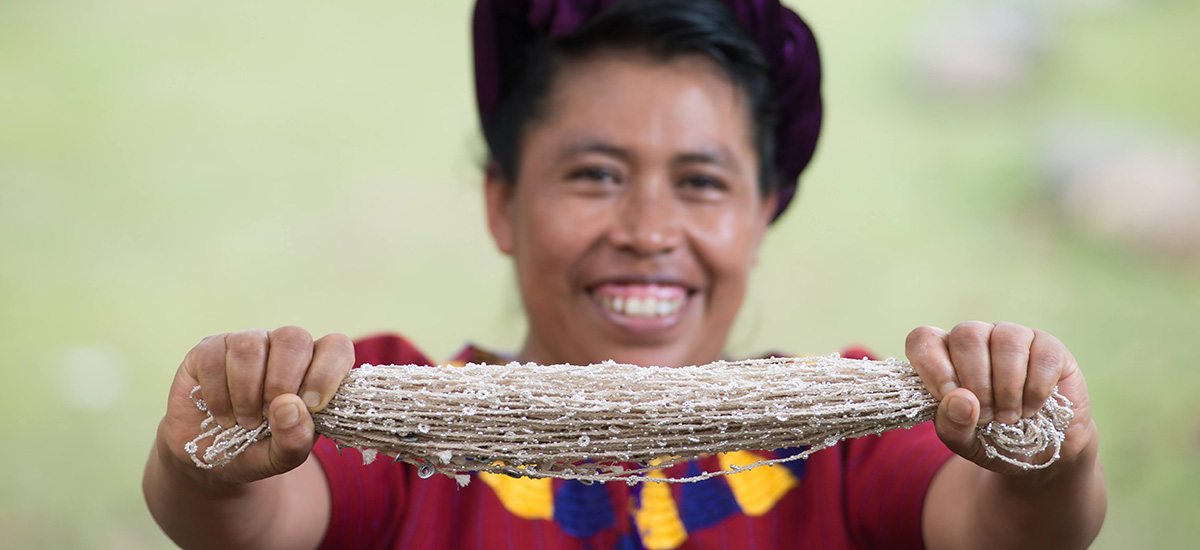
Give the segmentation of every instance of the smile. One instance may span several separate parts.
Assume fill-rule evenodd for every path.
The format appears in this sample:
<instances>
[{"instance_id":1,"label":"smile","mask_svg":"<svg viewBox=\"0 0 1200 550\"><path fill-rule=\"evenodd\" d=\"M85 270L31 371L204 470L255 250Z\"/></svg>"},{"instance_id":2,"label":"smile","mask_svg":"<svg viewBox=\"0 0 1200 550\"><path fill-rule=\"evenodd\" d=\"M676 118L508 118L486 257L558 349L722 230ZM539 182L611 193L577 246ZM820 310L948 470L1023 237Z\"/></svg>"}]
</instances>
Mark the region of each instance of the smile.
<instances>
[{"instance_id":1,"label":"smile","mask_svg":"<svg viewBox=\"0 0 1200 550\"><path fill-rule=\"evenodd\" d=\"M671 299L660 299L653 297L640 298L636 297L631 297L627 299L618 296L610 298L606 297L600 298L601 304L610 311L630 317L665 317L674 313L683 305L685 298Z\"/></svg>"},{"instance_id":2,"label":"smile","mask_svg":"<svg viewBox=\"0 0 1200 550\"><path fill-rule=\"evenodd\" d=\"M658 319L663 320L674 317L686 303L690 291L681 285L665 284L632 284L606 283L593 288L591 294L594 300L609 314L630 319Z\"/></svg>"}]
</instances>

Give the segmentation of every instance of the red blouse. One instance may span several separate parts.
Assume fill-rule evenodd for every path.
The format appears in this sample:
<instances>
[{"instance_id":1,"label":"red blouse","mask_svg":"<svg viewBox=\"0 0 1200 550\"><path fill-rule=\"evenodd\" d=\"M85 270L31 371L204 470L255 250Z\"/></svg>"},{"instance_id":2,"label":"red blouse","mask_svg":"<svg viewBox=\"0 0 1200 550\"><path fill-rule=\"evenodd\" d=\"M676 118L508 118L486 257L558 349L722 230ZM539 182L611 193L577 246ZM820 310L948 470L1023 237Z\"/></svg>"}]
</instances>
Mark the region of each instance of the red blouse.
<instances>
[{"instance_id":1,"label":"red blouse","mask_svg":"<svg viewBox=\"0 0 1200 550\"><path fill-rule=\"evenodd\" d=\"M572 481L518 478L487 474L476 474L465 488L443 475L420 480L412 466L382 458L365 467L356 449L337 450L329 439L321 437L314 450L328 480L332 498L332 515L321 548L497 548L501 549L720 548L922 548L921 517L926 491L934 474L952 454L938 440L931 424L847 441L801 460L686 484L641 484L631 487L623 482L587 485ZM403 337L385 334L356 342L356 362L378 364L433 364ZM770 452L723 453L672 466L664 472L670 478L800 451L782 449ZM457 361L493 362L497 361L471 346L455 357ZM846 350L843 356L864 357L863 350Z\"/></svg>"}]
</instances>

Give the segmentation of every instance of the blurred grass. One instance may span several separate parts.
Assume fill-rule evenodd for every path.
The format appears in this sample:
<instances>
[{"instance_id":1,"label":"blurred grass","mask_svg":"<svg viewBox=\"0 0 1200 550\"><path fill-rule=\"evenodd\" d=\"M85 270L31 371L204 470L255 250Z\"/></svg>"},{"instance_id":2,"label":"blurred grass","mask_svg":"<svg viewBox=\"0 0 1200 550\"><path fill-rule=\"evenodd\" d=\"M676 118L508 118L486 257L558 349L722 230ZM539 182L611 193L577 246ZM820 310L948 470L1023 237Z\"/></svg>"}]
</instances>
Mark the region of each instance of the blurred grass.
<instances>
[{"instance_id":1,"label":"blurred grass","mask_svg":"<svg viewBox=\"0 0 1200 550\"><path fill-rule=\"evenodd\" d=\"M442 358L469 339L510 350L521 338L521 322L507 262L490 247L482 221L466 2L241 3L163 4L126 1L99 3L0 3L0 354L6 398L0 401L0 547L167 547L139 497L140 472L174 370L185 351L207 333L299 323L316 333L400 330ZM941 2L802 5L824 48L829 125L798 202L768 238L752 293L730 346L735 354L774 348L821 354L855 341L898 356L907 330L920 324L950 325L966 319L1012 320L1045 328L1069 343L1088 375L1111 487L1110 515L1097 547L1185 547L1200 534L1200 405L1195 340L1200 324L1200 265L1124 248L1074 232L1056 221L1036 186L1037 130L1055 112L1083 112L1142 122L1200 136L1200 74L1195 69L1200 5L1184 2L1133 3L1103 11L1052 7L1053 45L1033 90L1007 102L958 106L923 99L906 88L904 65L915 22Z\"/></svg>"}]
</instances>

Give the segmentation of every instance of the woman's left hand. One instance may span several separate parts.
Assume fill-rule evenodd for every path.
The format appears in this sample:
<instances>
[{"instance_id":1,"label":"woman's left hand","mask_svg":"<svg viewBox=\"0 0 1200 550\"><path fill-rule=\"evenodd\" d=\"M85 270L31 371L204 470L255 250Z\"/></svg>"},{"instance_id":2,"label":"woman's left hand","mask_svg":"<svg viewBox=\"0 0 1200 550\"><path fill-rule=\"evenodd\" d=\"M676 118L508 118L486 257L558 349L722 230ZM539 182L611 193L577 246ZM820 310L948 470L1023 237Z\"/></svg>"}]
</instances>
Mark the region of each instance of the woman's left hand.
<instances>
[{"instance_id":1,"label":"woman's left hand","mask_svg":"<svg viewBox=\"0 0 1200 550\"><path fill-rule=\"evenodd\" d=\"M1044 404L1055 386L1073 403L1074 418L1067 430L1060 461L1044 473L1051 474L1074 463L1083 454L1096 453L1096 428L1090 413L1089 398L1085 380L1074 357L1062 342L1048 333L1013 323L1002 322L997 324L969 321L958 325L948 332L936 327L923 326L911 331L906 340L906 355L932 395L940 402L935 420L937 434L950 450L980 466L1003 474L1018 474L1026 471L987 456L976 435L975 428L994 419L1004 423L1014 423L1020 418L1032 417ZM1047 457L1034 457L1033 462L1043 462Z\"/></svg>"}]
</instances>

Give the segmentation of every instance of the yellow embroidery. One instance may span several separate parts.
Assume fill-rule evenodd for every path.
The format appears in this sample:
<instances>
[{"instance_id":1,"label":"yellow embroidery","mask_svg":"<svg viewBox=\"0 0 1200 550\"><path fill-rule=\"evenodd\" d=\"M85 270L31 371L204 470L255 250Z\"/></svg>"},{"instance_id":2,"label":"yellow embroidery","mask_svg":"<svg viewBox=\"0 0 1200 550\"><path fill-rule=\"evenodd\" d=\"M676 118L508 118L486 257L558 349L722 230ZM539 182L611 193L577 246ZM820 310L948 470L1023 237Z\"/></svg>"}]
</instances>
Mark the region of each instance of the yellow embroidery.
<instances>
[{"instance_id":1,"label":"yellow embroidery","mask_svg":"<svg viewBox=\"0 0 1200 550\"><path fill-rule=\"evenodd\" d=\"M797 481L787 468L780 466L760 466L753 469L725 476L736 500L744 513L750 516L760 516L765 514L791 489L797 485ZM746 450L726 453L720 453L718 456L722 470L729 470L736 466L745 466L763 459L756 454Z\"/></svg>"},{"instance_id":2,"label":"yellow embroidery","mask_svg":"<svg viewBox=\"0 0 1200 550\"><path fill-rule=\"evenodd\" d=\"M553 495L551 479L547 478L530 478L526 477L514 478L506 475L481 472L477 477L491 487L498 497L503 506L510 512L523 519L551 519L553 515Z\"/></svg>"},{"instance_id":3,"label":"yellow embroidery","mask_svg":"<svg viewBox=\"0 0 1200 550\"><path fill-rule=\"evenodd\" d=\"M648 482L642 485L640 498L641 506L635 512L634 518L644 547L651 550L662 550L676 548L688 537L680 517L668 483ZM655 470L648 476L660 478L664 477L660 470Z\"/></svg>"},{"instance_id":4,"label":"yellow embroidery","mask_svg":"<svg viewBox=\"0 0 1200 550\"><path fill-rule=\"evenodd\" d=\"M679 547L688 538L669 484L649 482L642 485L639 508L634 511L634 519L645 548L652 550L665 550ZM799 483L787 468L775 466L762 466L753 469L724 476L738 504L744 513L750 516L761 516L769 512L780 499ZM553 518L553 487L549 478L515 478L504 475L481 472L477 477L492 488L505 508L517 517L533 520L549 520ZM759 461L763 458L747 450L717 454L721 468L727 470ZM657 478L664 478L662 471L656 470L648 475Z\"/></svg>"}]
</instances>

